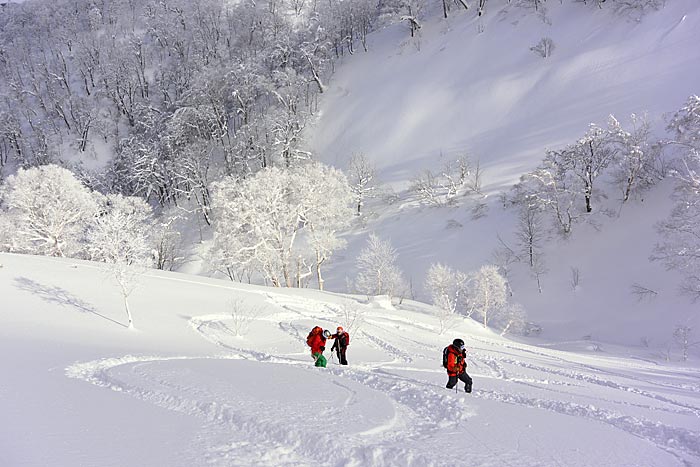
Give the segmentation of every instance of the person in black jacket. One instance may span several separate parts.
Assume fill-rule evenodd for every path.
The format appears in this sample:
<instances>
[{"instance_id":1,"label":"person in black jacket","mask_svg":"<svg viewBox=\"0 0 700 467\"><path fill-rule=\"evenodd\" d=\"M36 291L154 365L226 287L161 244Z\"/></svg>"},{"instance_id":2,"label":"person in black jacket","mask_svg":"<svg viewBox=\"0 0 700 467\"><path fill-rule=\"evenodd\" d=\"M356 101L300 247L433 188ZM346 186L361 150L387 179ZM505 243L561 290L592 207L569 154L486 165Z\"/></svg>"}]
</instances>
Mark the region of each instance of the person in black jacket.
<instances>
[{"instance_id":1,"label":"person in black jacket","mask_svg":"<svg viewBox=\"0 0 700 467\"><path fill-rule=\"evenodd\" d=\"M340 365L347 365L346 351L349 344L349 334L343 330L343 328L339 326L336 333L331 335L329 338L332 339L336 339L330 351L336 351Z\"/></svg>"}]
</instances>

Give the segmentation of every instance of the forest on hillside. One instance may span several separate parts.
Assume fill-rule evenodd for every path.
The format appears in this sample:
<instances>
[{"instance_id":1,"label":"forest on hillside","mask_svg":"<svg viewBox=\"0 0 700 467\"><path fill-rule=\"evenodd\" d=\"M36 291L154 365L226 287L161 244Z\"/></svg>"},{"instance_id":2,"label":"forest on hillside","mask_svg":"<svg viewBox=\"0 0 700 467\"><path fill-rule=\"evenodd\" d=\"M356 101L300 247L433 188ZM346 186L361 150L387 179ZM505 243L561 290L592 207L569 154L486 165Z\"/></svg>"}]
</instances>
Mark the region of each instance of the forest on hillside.
<instances>
[{"instance_id":1,"label":"forest on hillside","mask_svg":"<svg viewBox=\"0 0 700 467\"><path fill-rule=\"evenodd\" d=\"M214 236L207 259L212 270L233 280L261 282L276 286L302 287L312 280L323 289L322 267L345 243L341 234L363 213L361 208L376 188L371 161L358 154L344 173L316 162L304 141L305 129L313 123L338 59L369 50L369 33L392 23L402 23L408 36L415 33L426 15L475 17L515 8L546 19L547 5L543 0L445 0L431 4L423 0L392 0L223 2L219 0L32 0L21 4L5 3L0 12L0 249L11 252L73 257L116 264L175 270L183 263L183 225ZM612 117L607 126L593 126L577 141L546 154L539 166L502 198L518 217L517 245L503 245L495 260L498 271L487 269L470 275L438 264L427 274L433 301L448 311L471 315L478 307L469 292L494 277L504 279L512 261L526 262L537 278L543 271L542 244L553 235L565 237L595 209L602 180L613 184L624 202L670 175L678 179L677 208L660 227L665 239L654 255L685 274L684 292L700 297L700 241L695 230L700 218L698 159L700 144L700 100L693 96L668 119L668 138L655 141L644 118L621 123ZM480 190L478 161L461 158L435 171L415 176L410 192L421 205L448 206L463 194ZM404 295L406 284L395 264L395 254L390 243L374 236L358 259L361 270L354 287L367 294ZM625 22L664 6L659 0L572 0L570 8L607 9ZM540 52L546 56L552 45L543 42ZM499 294L507 289L506 280L498 281ZM456 297L470 297L471 302L461 304ZM674 165L663 154L674 154ZM124 278L123 266L115 274Z\"/></svg>"}]
</instances>

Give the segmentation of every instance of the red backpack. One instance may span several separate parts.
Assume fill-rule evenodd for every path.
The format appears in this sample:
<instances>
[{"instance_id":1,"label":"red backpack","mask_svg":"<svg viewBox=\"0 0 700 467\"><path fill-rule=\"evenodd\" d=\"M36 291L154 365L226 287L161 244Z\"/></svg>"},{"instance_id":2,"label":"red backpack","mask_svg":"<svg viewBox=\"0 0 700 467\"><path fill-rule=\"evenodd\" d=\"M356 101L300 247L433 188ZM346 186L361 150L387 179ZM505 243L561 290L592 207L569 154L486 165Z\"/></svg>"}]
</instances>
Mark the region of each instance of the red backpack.
<instances>
[{"instance_id":1,"label":"red backpack","mask_svg":"<svg viewBox=\"0 0 700 467\"><path fill-rule=\"evenodd\" d=\"M307 337L307 345L311 347L313 345L312 340L315 336L322 333L323 329L319 326L315 326L311 331Z\"/></svg>"}]
</instances>

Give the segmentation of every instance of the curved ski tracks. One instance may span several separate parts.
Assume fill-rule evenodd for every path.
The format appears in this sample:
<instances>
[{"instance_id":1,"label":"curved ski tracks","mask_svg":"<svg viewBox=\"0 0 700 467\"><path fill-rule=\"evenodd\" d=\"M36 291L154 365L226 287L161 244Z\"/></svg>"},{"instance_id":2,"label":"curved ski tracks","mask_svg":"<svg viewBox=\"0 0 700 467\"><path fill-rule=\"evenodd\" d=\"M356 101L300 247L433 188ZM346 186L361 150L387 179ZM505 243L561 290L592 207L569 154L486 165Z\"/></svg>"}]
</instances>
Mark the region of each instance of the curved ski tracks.
<instances>
[{"instance_id":1,"label":"curved ski tracks","mask_svg":"<svg viewBox=\"0 0 700 467\"><path fill-rule=\"evenodd\" d=\"M234 451L239 455L246 452L246 437L256 440L258 456L261 443L272 452L283 447L287 463L281 463L276 455L267 463L258 457L256 465L296 465L326 461L329 452L334 453L335 460L346 459L339 465L442 465L459 462L452 454L432 451L428 459L424 451L412 449L410 441L421 439L447 426L456 425L470 416L469 405L464 397L456 398L442 387L428 382L392 373L392 368L328 368L329 372L385 394L391 399L396 415L391 422L355 435L361 442L350 442L316 431L306 431L279 424L277 420L251 415L249 411L219 404L197 395L197 388L182 388L174 394L170 391L149 389L120 380L112 371L117 367L149 364L171 360L185 360L193 357L145 357L126 356L75 364L66 369L67 376L84 380L95 385L126 393L164 408L197 416L211 426L219 426L219 430L247 433L238 444L207 446L211 453ZM472 393L474 397L549 411L603 423L650 442L675 456L681 465L700 461L700 432L694 431L620 413L609 409L563 401L563 397L543 398L482 389ZM644 409L672 412L689 412L697 416L700 408L582 371L557 369L518 360L507 356L490 357L479 351L471 356L475 367L485 370L492 377L516 384L534 385L541 389L557 392L557 387L584 385L599 385L612 390L633 393L663 406L659 407L641 405ZM228 356L219 358L256 360L308 367L309 362L236 347L232 342L232 334L226 323L228 315L211 315L193 318L189 324L204 338L229 352ZM395 357L395 363L412 361L410 355L378 337L365 334L368 342ZM309 300L297 303L291 297L268 294L268 299L287 310L297 313L300 307L308 311ZM523 368L559 378L555 380L540 380L514 373L511 368ZM305 333L292 322L279 322L280 329L296 339L303 338ZM318 309L312 311L320 316L330 311L325 303L318 302ZM541 355L552 359L552 354L543 351ZM165 387L170 382L160 381ZM347 404L353 402L350 394Z\"/></svg>"}]
</instances>

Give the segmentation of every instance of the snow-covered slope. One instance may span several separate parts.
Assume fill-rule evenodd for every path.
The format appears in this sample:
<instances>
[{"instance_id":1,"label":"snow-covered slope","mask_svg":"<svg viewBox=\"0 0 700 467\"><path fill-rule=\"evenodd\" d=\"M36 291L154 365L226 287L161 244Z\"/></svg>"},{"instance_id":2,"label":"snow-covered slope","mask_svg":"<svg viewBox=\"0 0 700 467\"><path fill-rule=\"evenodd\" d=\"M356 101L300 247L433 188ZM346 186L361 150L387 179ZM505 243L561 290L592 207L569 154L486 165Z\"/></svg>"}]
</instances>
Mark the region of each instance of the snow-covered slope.
<instances>
[{"instance_id":1,"label":"snow-covered slope","mask_svg":"<svg viewBox=\"0 0 700 467\"><path fill-rule=\"evenodd\" d=\"M547 149L558 149L579 139L593 122L605 127L608 115L613 114L627 126L630 114L648 112L658 138L666 137L664 115L677 110L690 95L700 93L700 4L693 0L673 0L638 22L615 15L610 9L569 2L546 2L546 22L539 15L512 7L490 10L479 20L473 12L455 13L446 21L436 12L427 15L419 39L411 39L405 25L391 26L373 35L369 52L347 56L338 67L323 98L320 116L310 136L312 149L326 162L345 168L351 155L362 153L377 167L379 180L399 195L391 206L378 199L369 207L366 225L349 236L349 247L329 270L327 288L345 291L347 280L355 275L354 262L370 231L392 241L416 298L430 300L422 285L429 266L437 261L468 273L491 261L501 237L513 247L516 211L505 211L498 196L540 163ZM676 325L698 327L697 307L678 293L679 276L648 260L659 239L653 225L667 216L671 208L671 181L621 207L613 188L600 187L609 194L608 207L620 213L619 217L595 215L595 227L578 225L571 240L550 239L545 250L546 273L542 277L543 294L526 267L516 267L510 278L514 300L524 305L530 319L543 326L543 335L550 339L578 339L588 336L628 345L670 346ZM455 208L419 208L406 191L410 181L427 168L438 174L444 161L465 153L482 163L486 216L473 220L474 197ZM544 36L554 40L554 53L545 59L529 50ZM631 291L635 284L656 291L654 300L642 300ZM572 270L579 271L580 285L572 287ZM507 2L489 2L494 7Z\"/></svg>"},{"instance_id":2,"label":"snow-covered slope","mask_svg":"<svg viewBox=\"0 0 700 467\"><path fill-rule=\"evenodd\" d=\"M624 349L580 347L573 352L507 341L466 320L442 337L436 333L438 324L429 308L413 301L395 305L380 297L375 300L303 290L285 290L239 285L179 274L149 273L130 298L137 330L126 330L121 299L115 288L93 263L1 254L0 359L3 376L0 385L0 466L205 466L307 466L316 465L343 466L551 466L647 466L700 465L699 399L698 370L622 356ZM344 307L360 311L365 323L351 331L350 366L341 367L331 358L328 369L313 368L304 340L310 327L317 324L333 330ZM446 375L440 365L441 348L459 335L467 341L470 373L474 380L473 394L445 390ZM229 300L260 312L244 336L234 336Z\"/></svg>"},{"instance_id":3,"label":"snow-covered slope","mask_svg":"<svg viewBox=\"0 0 700 467\"><path fill-rule=\"evenodd\" d=\"M342 166L352 154L362 152L375 163L384 182L406 182L422 169L435 168L440 157L450 157L466 152L480 159L488 173L486 183L491 190L509 187L523 173L534 168L543 157L545 148L556 148L572 142L585 133L590 122L604 124L611 113L624 122L631 113L647 113L658 122L663 114L678 109L688 96L698 92L700 65L700 5L693 0L672 0L661 10L650 14L638 23L613 14L609 9L597 9L581 4L552 2L546 4L548 23L533 13L514 8L488 11L480 20L472 12L455 14L446 20L434 14L423 25L419 39L411 39L404 25L394 25L373 35L369 52L350 55L338 68L323 99L320 119L312 135L312 146L322 159ZM553 39L555 47L551 56L545 59L529 50L545 36Z\"/></svg>"}]
</instances>

